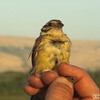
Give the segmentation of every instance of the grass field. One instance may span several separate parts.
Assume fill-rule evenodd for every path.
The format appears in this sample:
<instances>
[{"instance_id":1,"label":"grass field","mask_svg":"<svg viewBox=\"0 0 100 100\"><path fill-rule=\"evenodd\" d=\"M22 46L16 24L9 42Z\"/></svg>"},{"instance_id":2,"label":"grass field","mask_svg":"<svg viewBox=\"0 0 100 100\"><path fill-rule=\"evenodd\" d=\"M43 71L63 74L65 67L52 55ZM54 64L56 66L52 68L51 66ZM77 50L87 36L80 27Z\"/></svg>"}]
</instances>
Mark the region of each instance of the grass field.
<instances>
[{"instance_id":1,"label":"grass field","mask_svg":"<svg viewBox=\"0 0 100 100\"><path fill-rule=\"evenodd\" d=\"M29 96L23 95L0 95L0 100L29 100Z\"/></svg>"},{"instance_id":2,"label":"grass field","mask_svg":"<svg viewBox=\"0 0 100 100\"><path fill-rule=\"evenodd\" d=\"M16 72L6 72L4 73L0 73L0 100L29 100L29 96L24 92L23 88L27 82L28 77L28 73ZM89 72L92 77L100 88L100 83L99 85L100 81L100 71L92 73L94 72Z\"/></svg>"},{"instance_id":3,"label":"grass field","mask_svg":"<svg viewBox=\"0 0 100 100\"><path fill-rule=\"evenodd\" d=\"M23 100L21 99L26 100L28 100L29 96L24 92L23 88L27 82L27 78L28 78L27 74L22 73L18 72L7 72L3 73L0 73L0 100Z\"/></svg>"}]
</instances>

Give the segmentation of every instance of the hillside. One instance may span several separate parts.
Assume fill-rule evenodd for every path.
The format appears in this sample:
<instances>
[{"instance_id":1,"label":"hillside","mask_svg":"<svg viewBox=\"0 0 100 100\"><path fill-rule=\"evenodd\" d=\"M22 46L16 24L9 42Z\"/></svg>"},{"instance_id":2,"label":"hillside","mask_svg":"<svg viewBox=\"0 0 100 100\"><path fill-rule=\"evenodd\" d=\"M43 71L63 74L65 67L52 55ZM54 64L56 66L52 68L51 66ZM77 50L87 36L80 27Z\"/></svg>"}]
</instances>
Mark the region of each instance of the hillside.
<instances>
[{"instance_id":1,"label":"hillside","mask_svg":"<svg viewBox=\"0 0 100 100\"><path fill-rule=\"evenodd\" d=\"M30 53L34 43L34 39L30 38L22 37L24 38L20 37L0 37L0 72L11 71L25 71L30 70L31 65L30 60L31 59L27 60L29 53ZM100 41L89 41L76 40L72 41L72 47L71 52L70 63L75 65L80 66L85 69L90 69L88 70L94 71L100 69Z\"/></svg>"}]
</instances>

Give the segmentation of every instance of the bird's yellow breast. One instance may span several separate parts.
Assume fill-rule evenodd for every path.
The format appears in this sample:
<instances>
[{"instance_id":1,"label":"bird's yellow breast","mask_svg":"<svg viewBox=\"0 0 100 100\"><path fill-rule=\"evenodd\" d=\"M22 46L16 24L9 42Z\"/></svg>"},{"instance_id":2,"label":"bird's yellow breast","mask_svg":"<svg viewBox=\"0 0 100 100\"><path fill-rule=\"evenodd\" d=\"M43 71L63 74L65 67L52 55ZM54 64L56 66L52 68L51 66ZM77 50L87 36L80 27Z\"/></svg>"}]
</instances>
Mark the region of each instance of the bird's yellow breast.
<instances>
[{"instance_id":1,"label":"bird's yellow breast","mask_svg":"<svg viewBox=\"0 0 100 100\"><path fill-rule=\"evenodd\" d=\"M36 55L34 60L35 64L33 72L36 73L41 73L45 71L51 70L55 68L56 68L57 65L62 62L67 62L67 63L69 62L70 50L70 42L68 38L64 35L63 37L63 35L58 38L57 37L59 37L59 35L56 35L56 38L55 40L55 37L49 36L42 38L41 42L37 45L38 47L37 53L36 54L38 55ZM64 42L63 40L64 37ZM66 42L65 40L66 38ZM56 42L54 41L56 40Z\"/></svg>"}]
</instances>

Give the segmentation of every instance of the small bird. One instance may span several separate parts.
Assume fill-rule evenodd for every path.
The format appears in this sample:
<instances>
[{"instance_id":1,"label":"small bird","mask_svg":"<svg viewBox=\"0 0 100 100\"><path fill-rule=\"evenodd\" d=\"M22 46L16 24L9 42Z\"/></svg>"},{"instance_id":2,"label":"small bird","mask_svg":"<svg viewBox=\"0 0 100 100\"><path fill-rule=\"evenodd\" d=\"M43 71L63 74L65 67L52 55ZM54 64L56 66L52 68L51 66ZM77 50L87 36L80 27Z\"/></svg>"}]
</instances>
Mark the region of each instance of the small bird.
<instances>
[{"instance_id":1,"label":"small bird","mask_svg":"<svg viewBox=\"0 0 100 100\"><path fill-rule=\"evenodd\" d=\"M41 30L40 35L36 40L31 53L32 70L29 72L32 74L38 74L42 73L46 71L50 71L54 69L57 69L57 65L58 65L62 62L70 63L69 62L70 52L71 42L69 38L68 38L66 34L63 33L62 28L64 26L62 22L59 20L53 19L55 20L51 20L43 26Z\"/></svg>"}]
</instances>

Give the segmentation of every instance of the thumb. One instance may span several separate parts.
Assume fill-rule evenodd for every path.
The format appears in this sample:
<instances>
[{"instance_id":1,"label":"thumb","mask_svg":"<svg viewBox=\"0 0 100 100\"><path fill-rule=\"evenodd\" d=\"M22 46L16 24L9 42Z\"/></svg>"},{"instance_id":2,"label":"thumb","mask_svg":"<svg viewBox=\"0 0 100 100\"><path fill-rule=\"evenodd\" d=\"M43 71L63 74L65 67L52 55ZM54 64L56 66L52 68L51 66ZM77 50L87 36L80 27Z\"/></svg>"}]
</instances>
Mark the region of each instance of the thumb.
<instances>
[{"instance_id":1,"label":"thumb","mask_svg":"<svg viewBox=\"0 0 100 100\"><path fill-rule=\"evenodd\" d=\"M45 100L72 100L74 89L73 88L73 84L65 78L63 77L58 77L58 78L53 81L53 82L49 87L47 91L47 93L45 97Z\"/></svg>"}]
</instances>

